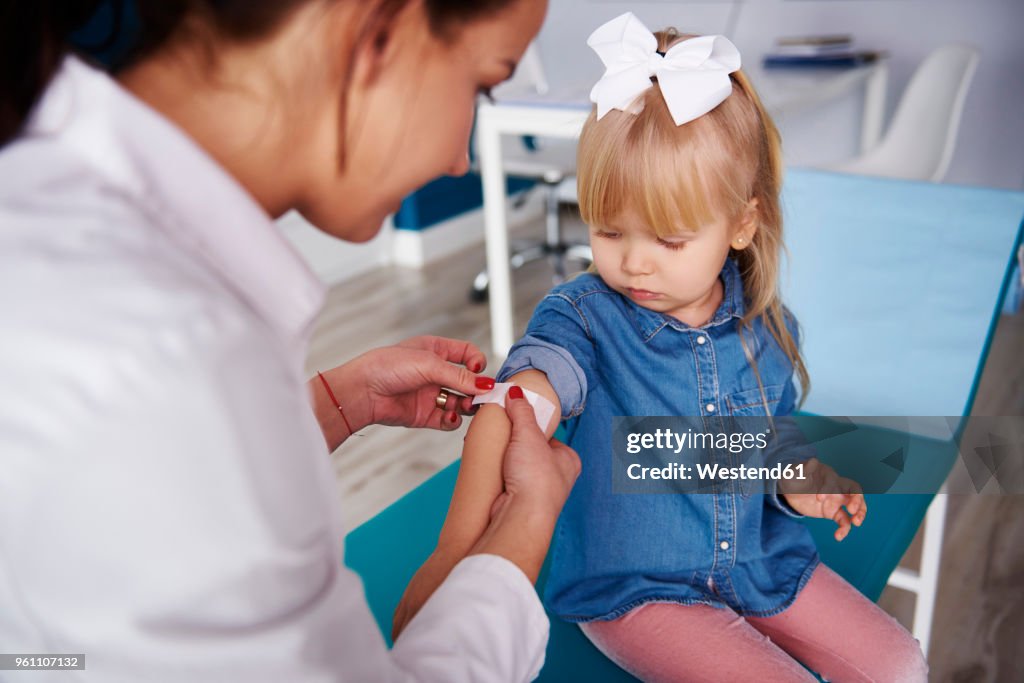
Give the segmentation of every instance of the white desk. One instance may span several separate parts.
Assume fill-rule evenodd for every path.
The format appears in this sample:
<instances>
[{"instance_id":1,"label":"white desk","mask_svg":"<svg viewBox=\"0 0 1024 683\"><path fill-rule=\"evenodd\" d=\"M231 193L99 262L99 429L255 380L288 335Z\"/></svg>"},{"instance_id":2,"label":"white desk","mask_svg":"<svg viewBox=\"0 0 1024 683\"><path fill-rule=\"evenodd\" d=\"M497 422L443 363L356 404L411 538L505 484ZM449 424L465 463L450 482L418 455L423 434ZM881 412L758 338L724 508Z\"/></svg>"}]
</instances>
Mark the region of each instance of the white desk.
<instances>
[{"instance_id":1,"label":"white desk","mask_svg":"<svg viewBox=\"0 0 1024 683\"><path fill-rule=\"evenodd\" d=\"M506 177L502 166L501 135L532 136L577 139L590 110L585 88L568 93L500 100L497 104L482 104L478 110L477 130L483 188L484 216L493 352L503 358L514 341L513 307L505 201ZM863 87L865 91L860 143L862 151L871 148L879 140L884 114L888 68L884 61L869 66L840 70L779 69L767 70L753 68L747 72L772 116L789 115L821 105Z\"/></svg>"}]
</instances>

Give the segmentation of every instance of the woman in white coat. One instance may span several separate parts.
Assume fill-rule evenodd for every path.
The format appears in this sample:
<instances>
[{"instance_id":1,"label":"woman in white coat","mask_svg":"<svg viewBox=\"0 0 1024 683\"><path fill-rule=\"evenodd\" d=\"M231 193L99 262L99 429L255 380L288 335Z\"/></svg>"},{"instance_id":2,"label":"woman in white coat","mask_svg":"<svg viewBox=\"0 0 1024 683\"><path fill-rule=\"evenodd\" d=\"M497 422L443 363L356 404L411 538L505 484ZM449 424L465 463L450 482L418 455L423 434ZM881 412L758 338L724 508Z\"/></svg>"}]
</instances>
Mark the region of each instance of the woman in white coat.
<instances>
[{"instance_id":1,"label":"woman in white coat","mask_svg":"<svg viewBox=\"0 0 1024 683\"><path fill-rule=\"evenodd\" d=\"M519 681L534 677L542 664L548 625L532 586L579 464L574 452L544 439L524 401L509 401L516 435L506 455L506 491L473 555L464 560L388 651L367 608L358 577L344 567L342 528L328 453L368 423L451 429L460 425L467 401L435 403L442 386L473 395L488 387L482 352L465 342L426 337L367 354L312 380L301 375L311 328L324 290L276 230L272 219L293 208L330 235L353 242L369 240L406 194L439 174L464 174L474 98L508 77L543 20L546 0L136 0L139 39L109 74L69 51L66 36L103 4L97 0L4 2L0 92L0 569L0 648L9 653L85 654L84 680L291 681ZM70 672L33 671L25 680L65 680Z\"/></svg>"}]
</instances>

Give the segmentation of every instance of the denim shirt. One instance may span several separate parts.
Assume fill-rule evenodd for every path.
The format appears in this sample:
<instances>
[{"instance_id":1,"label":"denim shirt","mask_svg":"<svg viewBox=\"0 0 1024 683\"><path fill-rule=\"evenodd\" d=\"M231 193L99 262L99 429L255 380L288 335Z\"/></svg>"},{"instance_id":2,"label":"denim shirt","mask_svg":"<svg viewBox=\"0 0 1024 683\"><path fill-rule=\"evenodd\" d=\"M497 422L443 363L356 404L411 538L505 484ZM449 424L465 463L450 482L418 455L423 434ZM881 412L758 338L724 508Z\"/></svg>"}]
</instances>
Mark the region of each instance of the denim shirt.
<instances>
[{"instance_id":1,"label":"denim shirt","mask_svg":"<svg viewBox=\"0 0 1024 683\"><path fill-rule=\"evenodd\" d=\"M670 316L643 308L608 287L597 274L585 274L552 290L537 307L524 337L514 345L498 376L499 381L531 367L545 373L559 397L569 445L579 453L583 470L564 508L555 530L545 600L552 612L569 621L611 620L642 604L651 601L728 606L744 616L769 616L790 605L819 561L809 533L792 510L773 493L612 494L611 424L613 416L646 416L765 415L765 405L757 379L741 345L737 325L744 312L742 280L737 265L730 258L722 269L724 299L709 323L694 328ZM793 412L796 397L792 365L766 328L757 320L744 335L757 363L771 414L784 415Z\"/></svg>"}]
</instances>

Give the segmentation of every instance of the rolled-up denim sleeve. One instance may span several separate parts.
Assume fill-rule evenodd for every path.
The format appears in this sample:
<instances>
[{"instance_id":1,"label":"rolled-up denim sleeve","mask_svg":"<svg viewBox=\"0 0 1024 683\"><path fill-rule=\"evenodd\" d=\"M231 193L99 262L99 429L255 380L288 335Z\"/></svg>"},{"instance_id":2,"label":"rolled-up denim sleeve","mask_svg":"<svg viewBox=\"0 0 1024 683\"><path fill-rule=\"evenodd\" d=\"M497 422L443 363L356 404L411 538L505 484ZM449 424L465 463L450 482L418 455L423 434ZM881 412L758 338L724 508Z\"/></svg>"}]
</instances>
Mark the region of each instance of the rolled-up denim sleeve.
<instances>
[{"instance_id":1,"label":"rolled-up denim sleeve","mask_svg":"<svg viewBox=\"0 0 1024 683\"><path fill-rule=\"evenodd\" d=\"M594 360L594 346L583 314L573 301L563 295L551 294L544 299L536 309L523 338L514 344L497 376L499 382L525 370L534 369L545 374L559 398L562 419L579 415L584 409Z\"/></svg>"}]
</instances>

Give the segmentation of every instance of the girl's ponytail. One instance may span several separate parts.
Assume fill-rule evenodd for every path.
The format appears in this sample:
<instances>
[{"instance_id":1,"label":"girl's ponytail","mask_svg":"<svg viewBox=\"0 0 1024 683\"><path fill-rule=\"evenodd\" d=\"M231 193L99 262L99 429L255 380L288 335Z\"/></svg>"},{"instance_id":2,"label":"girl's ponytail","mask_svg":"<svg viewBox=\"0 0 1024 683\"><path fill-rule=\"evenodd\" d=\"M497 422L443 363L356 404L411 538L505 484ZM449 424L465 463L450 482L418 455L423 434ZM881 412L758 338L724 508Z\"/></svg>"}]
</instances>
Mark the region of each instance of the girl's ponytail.
<instances>
[{"instance_id":1,"label":"girl's ponytail","mask_svg":"<svg viewBox=\"0 0 1024 683\"><path fill-rule=\"evenodd\" d=\"M0 16L0 148L18 134L30 112L60 65L68 47L67 36L71 31L84 23L95 11L103 0L3 0Z\"/></svg>"}]
</instances>

